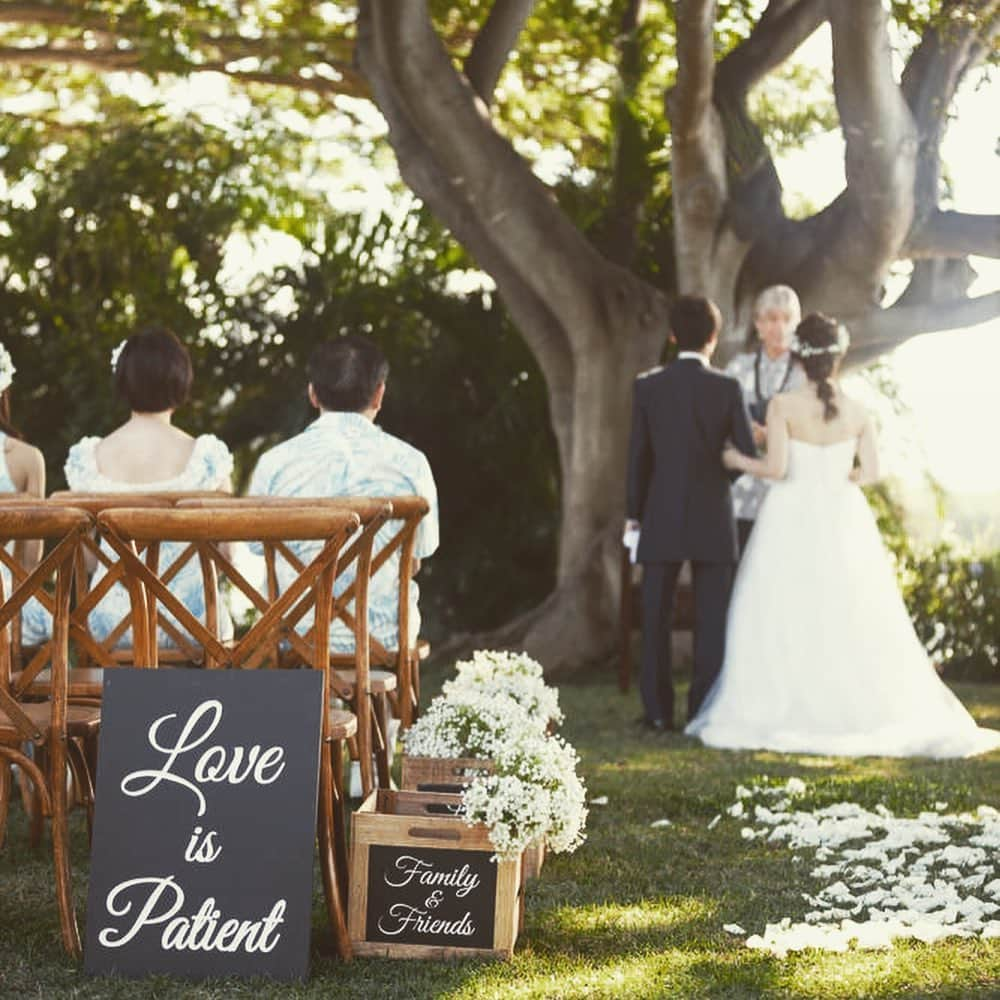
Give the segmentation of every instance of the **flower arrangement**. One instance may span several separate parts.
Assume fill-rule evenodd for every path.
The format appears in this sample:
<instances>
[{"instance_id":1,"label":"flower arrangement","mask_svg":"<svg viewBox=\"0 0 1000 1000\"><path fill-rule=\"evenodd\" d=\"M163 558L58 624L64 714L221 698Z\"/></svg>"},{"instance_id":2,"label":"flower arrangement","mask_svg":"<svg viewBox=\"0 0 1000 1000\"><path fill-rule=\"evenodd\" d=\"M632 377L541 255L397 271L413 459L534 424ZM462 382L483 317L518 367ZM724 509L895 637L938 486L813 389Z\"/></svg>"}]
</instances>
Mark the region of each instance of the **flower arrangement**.
<instances>
[{"instance_id":1,"label":"flower arrangement","mask_svg":"<svg viewBox=\"0 0 1000 1000\"><path fill-rule=\"evenodd\" d=\"M557 692L543 683L541 665L525 655L480 651L472 659L458 664L458 673L403 737L408 756L449 758L470 757L491 760L493 773L475 775L462 793L464 817L469 824L485 823L499 859L516 857L533 842L544 841L553 852L572 852L583 842L587 814L585 787L577 772L579 762L575 750L563 739L546 733L550 723L562 721Z\"/></svg>"},{"instance_id":2,"label":"flower arrangement","mask_svg":"<svg viewBox=\"0 0 1000 1000\"><path fill-rule=\"evenodd\" d=\"M524 653L479 650L474 653L471 660L456 663L456 677L443 685L444 695L449 698L462 698L466 693L485 692L493 696L506 696L517 702L528 716L544 731L551 725L558 725L565 718L559 706L558 691L544 683L542 665Z\"/></svg>"},{"instance_id":3,"label":"flower arrangement","mask_svg":"<svg viewBox=\"0 0 1000 1000\"><path fill-rule=\"evenodd\" d=\"M516 856L532 843L542 839L554 853L571 852L583 843L587 815L585 786L577 773L578 759L574 748L559 737L537 735L525 741L507 741L494 759L494 774L475 778L463 793L463 805L467 824L482 822L488 827L490 837L499 858Z\"/></svg>"},{"instance_id":4,"label":"flower arrangement","mask_svg":"<svg viewBox=\"0 0 1000 1000\"><path fill-rule=\"evenodd\" d=\"M9 388L12 383L16 370L11 356L4 345L0 344L0 393Z\"/></svg>"},{"instance_id":5,"label":"flower arrangement","mask_svg":"<svg viewBox=\"0 0 1000 1000\"><path fill-rule=\"evenodd\" d=\"M506 742L520 743L539 734L537 728L514 699L503 696L492 697L482 692L467 691L449 696L444 695L434 699L416 722L408 729L403 738L406 754L419 757L475 757L494 760Z\"/></svg>"},{"instance_id":6,"label":"flower arrangement","mask_svg":"<svg viewBox=\"0 0 1000 1000\"><path fill-rule=\"evenodd\" d=\"M807 344L800 340L797 336L793 337L790 347L792 352L800 357L810 357L825 354L842 355L846 353L850 343L850 337L847 328L840 323L837 327L837 338L835 342L826 346L819 346Z\"/></svg>"}]
</instances>

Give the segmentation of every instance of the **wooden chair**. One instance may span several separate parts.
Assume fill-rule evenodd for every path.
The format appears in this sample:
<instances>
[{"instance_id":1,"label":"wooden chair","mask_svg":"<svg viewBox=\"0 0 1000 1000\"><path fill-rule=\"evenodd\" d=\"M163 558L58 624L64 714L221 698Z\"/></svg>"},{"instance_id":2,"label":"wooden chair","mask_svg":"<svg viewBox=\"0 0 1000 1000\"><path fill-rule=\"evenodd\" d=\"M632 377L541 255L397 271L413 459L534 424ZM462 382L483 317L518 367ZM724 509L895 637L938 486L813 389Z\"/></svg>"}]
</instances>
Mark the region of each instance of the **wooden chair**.
<instances>
[{"instance_id":1,"label":"wooden chair","mask_svg":"<svg viewBox=\"0 0 1000 1000\"><path fill-rule=\"evenodd\" d=\"M413 577L414 552L417 530L422 519L429 512L429 503L425 498L416 495L387 497L392 506L392 524L399 527L381 546L377 541L371 563L371 575L376 574L396 552L400 555L397 584L397 627L398 641L396 649L388 649L373 636L369 636L370 662L373 668L385 667L395 672L398 682L396 701L394 707L404 729L411 725L419 713L420 695L420 662L429 656L430 646L424 639L410 640L410 587ZM336 669L342 657L334 655L332 661ZM342 596L349 599L349 591Z\"/></svg>"},{"instance_id":2,"label":"wooden chair","mask_svg":"<svg viewBox=\"0 0 1000 1000\"><path fill-rule=\"evenodd\" d=\"M21 507L6 505L0 506L0 542L43 539L53 544L50 552L29 573L2 547L0 557L12 572L12 592L6 594L0 580L0 754L0 830L4 824L12 790L10 763L16 763L35 789L40 805L38 813L51 816L56 891L63 946L73 956L80 957L81 944L72 897L68 824L67 769L71 770L78 783L92 796L91 777L78 741L94 740L100 723L99 709L67 705L68 626L71 589L76 554L83 538L93 525L87 512L77 509L54 509L43 503ZM46 702L28 702L12 688L10 628L31 596L41 599L52 610L52 639L44 645L49 658L50 694ZM55 582L54 596L43 588L51 576ZM25 743L34 748L31 757L23 750Z\"/></svg>"},{"instance_id":3,"label":"wooden chair","mask_svg":"<svg viewBox=\"0 0 1000 1000\"><path fill-rule=\"evenodd\" d=\"M373 755L377 763L379 782L383 788L389 786L389 747L387 733L387 700L396 689L396 675L389 671L370 669L367 613L359 614L357 608L367 608L367 586L370 578L373 543L379 530L392 514L392 503L384 499L367 497L328 498L247 497L243 498L207 498L186 500L178 504L178 509L272 509L301 508L346 511L359 515L361 530L339 557L337 579L353 575L352 584L332 604L332 620L342 622L355 638L355 652L347 657L331 653L331 664L338 661L331 674L331 686L335 695L350 703L358 722L358 733L353 755L359 762L363 795L368 796L375 786L372 765ZM279 594L279 559L297 575L305 569L303 561L283 542L263 544L268 600L273 602ZM284 666L293 666L309 655L315 634L313 625L303 635L287 636L283 650L275 643L274 658Z\"/></svg>"},{"instance_id":4,"label":"wooden chair","mask_svg":"<svg viewBox=\"0 0 1000 1000\"><path fill-rule=\"evenodd\" d=\"M71 703L99 705L103 689L104 669L134 662L133 646L118 646L119 642L130 626L130 616L125 614L107 636L98 639L90 630L89 616L114 585L123 583L121 566L113 562L101 548L99 531L93 531L85 537L76 555L75 599L70 619L70 640L75 649L75 663L69 673L69 698ZM123 506L165 509L184 499L226 495L215 491L167 491L147 493L92 493L56 491L45 502L53 506L85 509L95 518L105 510ZM174 646L160 646L158 657L160 663L198 663L203 652L168 621L160 626L174 642ZM25 662L24 674L15 674L14 683L20 689L44 696L47 690L48 676L32 658L28 656L15 662ZM104 565L107 571L100 580L94 580L88 565ZM173 578L175 570L164 579Z\"/></svg>"},{"instance_id":5,"label":"wooden chair","mask_svg":"<svg viewBox=\"0 0 1000 1000\"><path fill-rule=\"evenodd\" d=\"M641 568L631 563L628 548L623 545L620 552L619 650L618 675L620 692L629 691L632 673L632 631L641 625ZM694 606L689 564L685 564L678 579L675 600L672 631L692 631L694 624Z\"/></svg>"},{"instance_id":6,"label":"wooden chair","mask_svg":"<svg viewBox=\"0 0 1000 1000\"><path fill-rule=\"evenodd\" d=\"M109 509L98 515L99 526L122 564L125 576L144 588L149 619L142 646L135 644L136 664L157 665L156 628L161 604L204 649L206 666L219 669L278 666L273 657L274 642L280 637L303 649L294 626L308 610L315 615L315 633L325 640L311 643L303 659L311 668L322 670L324 714L317 827L325 896L337 949L344 959L351 954L346 922L347 861L345 799L342 783L344 741L355 735L358 726L352 713L329 708L332 688L327 636L332 614L332 592L341 550L361 523L356 513L332 509L246 507L231 508ZM321 541L322 549L281 595L272 600L244 578L220 547L223 542L254 542L275 545L296 541ZM170 591L148 552L165 540L190 543L186 557L199 559L206 593L206 624L198 620ZM218 605L214 597L218 574L222 573L259 609L261 616L242 637L228 645L218 639ZM139 558L139 545L147 550L146 560Z\"/></svg>"}]
</instances>

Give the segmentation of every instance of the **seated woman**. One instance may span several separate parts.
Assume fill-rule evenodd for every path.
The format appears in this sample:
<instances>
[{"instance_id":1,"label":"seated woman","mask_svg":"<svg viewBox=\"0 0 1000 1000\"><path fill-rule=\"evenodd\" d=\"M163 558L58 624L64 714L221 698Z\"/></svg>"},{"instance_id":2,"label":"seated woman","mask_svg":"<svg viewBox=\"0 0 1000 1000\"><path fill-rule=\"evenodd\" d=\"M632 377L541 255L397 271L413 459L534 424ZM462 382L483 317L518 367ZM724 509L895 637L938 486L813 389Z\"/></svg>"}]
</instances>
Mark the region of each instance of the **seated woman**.
<instances>
[{"instance_id":1,"label":"seated woman","mask_svg":"<svg viewBox=\"0 0 1000 1000\"><path fill-rule=\"evenodd\" d=\"M146 493L168 491L231 490L233 458L227 446L213 434L193 437L171 424L174 411L187 400L194 376L188 351L171 331L161 326L148 326L129 337L112 355L115 391L131 408L131 418L105 438L85 437L71 447L64 468L70 490L81 492ZM93 636L102 642L130 612L127 589L117 583L93 610L88 621ZM199 561L193 558L170 581L170 590L193 614L204 621L205 601ZM165 572L185 547L174 542L161 545L160 569ZM220 627L224 638L232 634L232 623L220 604ZM174 644L161 627L157 640L160 647ZM131 645L130 629L119 639L118 646ZM104 566L97 566L92 586L104 575Z\"/></svg>"},{"instance_id":2,"label":"seated woman","mask_svg":"<svg viewBox=\"0 0 1000 1000\"><path fill-rule=\"evenodd\" d=\"M23 441L11 422L10 389L16 370L9 352L0 343L0 449L4 458L0 464L0 493L21 493L40 500L45 494L45 466L42 452ZM22 644L26 646L37 645L47 640L51 632L51 619L48 613L34 597L25 604L22 614ZM18 543L17 558L26 569L32 569L40 560L43 545L40 541ZM11 574L6 566L0 566L5 597L11 593Z\"/></svg>"}]
</instances>

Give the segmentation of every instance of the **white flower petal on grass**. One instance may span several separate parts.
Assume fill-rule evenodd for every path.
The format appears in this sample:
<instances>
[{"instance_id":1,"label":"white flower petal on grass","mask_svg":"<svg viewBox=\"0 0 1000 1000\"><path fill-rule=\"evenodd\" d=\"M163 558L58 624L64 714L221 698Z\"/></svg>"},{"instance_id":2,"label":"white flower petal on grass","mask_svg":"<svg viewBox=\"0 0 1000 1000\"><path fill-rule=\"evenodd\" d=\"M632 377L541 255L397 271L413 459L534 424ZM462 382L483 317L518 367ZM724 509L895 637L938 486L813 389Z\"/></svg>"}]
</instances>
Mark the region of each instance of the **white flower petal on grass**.
<instances>
[{"instance_id":1,"label":"white flower petal on grass","mask_svg":"<svg viewBox=\"0 0 1000 1000\"><path fill-rule=\"evenodd\" d=\"M607 805L609 801L608 796L602 795L589 800L589 804L599 806Z\"/></svg>"},{"instance_id":2,"label":"white flower petal on grass","mask_svg":"<svg viewBox=\"0 0 1000 1000\"><path fill-rule=\"evenodd\" d=\"M672 826L672 821L666 818L662 818L654 821L650 824L651 828L664 828Z\"/></svg>"},{"instance_id":3,"label":"white flower petal on grass","mask_svg":"<svg viewBox=\"0 0 1000 1000\"><path fill-rule=\"evenodd\" d=\"M896 938L933 942L947 938L1000 937L1000 870L1000 812L989 806L958 814L944 814L947 803L935 802L935 811L926 810L913 817L897 817L882 803L870 810L856 803L842 802L812 810L796 809L789 798L808 793L805 783L792 778L783 786L769 785L737 788L737 808L726 811L748 824L739 831L744 840L787 845L790 849L812 851L813 863L809 874L820 884L814 892L800 893L812 910L798 923L787 917L746 939L746 945L781 957L806 947L841 952L853 945L863 949L886 949Z\"/></svg>"},{"instance_id":4,"label":"white flower petal on grass","mask_svg":"<svg viewBox=\"0 0 1000 1000\"><path fill-rule=\"evenodd\" d=\"M738 924L732 923L723 925L723 930L728 933L734 935L745 935L746 933L745 929Z\"/></svg>"},{"instance_id":5,"label":"white flower petal on grass","mask_svg":"<svg viewBox=\"0 0 1000 1000\"><path fill-rule=\"evenodd\" d=\"M714 829L718 824L722 818L722 814L716 814L707 826L707 829L710 830Z\"/></svg>"}]
</instances>

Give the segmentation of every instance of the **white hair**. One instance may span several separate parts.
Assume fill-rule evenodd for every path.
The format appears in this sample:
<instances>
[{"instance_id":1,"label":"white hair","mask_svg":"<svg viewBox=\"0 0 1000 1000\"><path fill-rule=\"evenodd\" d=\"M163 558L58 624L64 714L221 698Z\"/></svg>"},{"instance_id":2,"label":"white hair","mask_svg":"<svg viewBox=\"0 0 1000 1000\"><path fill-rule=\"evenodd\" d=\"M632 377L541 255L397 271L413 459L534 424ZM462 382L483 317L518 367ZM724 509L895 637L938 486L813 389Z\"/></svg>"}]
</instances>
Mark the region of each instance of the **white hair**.
<instances>
[{"instance_id":1,"label":"white hair","mask_svg":"<svg viewBox=\"0 0 1000 1000\"><path fill-rule=\"evenodd\" d=\"M758 316L770 309L780 310L786 314L793 325L797 325L801 318L801 305L797 293L788 285L774 285L766 288L758 294L754 304L754 317Z\"/></svg>"}]
</instances>

